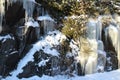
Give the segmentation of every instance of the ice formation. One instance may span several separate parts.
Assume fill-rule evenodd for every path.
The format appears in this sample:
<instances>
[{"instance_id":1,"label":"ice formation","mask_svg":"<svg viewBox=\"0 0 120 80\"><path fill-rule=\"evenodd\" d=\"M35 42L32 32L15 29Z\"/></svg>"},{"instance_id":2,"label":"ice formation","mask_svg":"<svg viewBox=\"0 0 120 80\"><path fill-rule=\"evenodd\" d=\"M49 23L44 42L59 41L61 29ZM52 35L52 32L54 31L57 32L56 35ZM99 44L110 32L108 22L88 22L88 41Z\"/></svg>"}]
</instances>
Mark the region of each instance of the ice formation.
<instances>
[{"instance_id":1,"label":"ice formation","mask_svg":"<svg viewBox=\"0 0 120 80\"><path fill-rule=\"evenodd\" d=\"M112 44L114 47L117 53L118 61L118 66L120 69L120 32L119 27L113 25L109 25L106 29L106 33L107 33L106 37L109 36L111 40Z\"/></svg>"},{"instance_id":2,"label":"ice formation","mask_svg":"<svg viewBox=\"0 0 120 80\"><path fill-rule=\"evenodd\" d=\"M33 17L33 13L35 5L33 2L35 0L23 0L23 7L25 10L25 17L26 21L31 17L32 18Z\"/></svg>"},{"instance_id":3,"label":"ice formation","mask_svg":"<svg viewBox=\"0 0 120 80\"><path fill-rule=\"evenodd\" d=\"M0 0L0 33L2 30L2 23L5 12L5 5L4 7L5 3L5 0Z\"/></svg>"}]
</instances>

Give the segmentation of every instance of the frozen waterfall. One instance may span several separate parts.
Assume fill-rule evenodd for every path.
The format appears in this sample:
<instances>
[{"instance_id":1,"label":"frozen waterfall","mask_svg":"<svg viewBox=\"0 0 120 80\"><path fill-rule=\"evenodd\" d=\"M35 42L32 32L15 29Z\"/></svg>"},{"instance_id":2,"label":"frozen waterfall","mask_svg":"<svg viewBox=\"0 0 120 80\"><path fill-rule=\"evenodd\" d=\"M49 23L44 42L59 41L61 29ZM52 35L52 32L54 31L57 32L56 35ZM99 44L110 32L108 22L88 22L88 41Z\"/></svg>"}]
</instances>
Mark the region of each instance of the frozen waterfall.
<instances>
[{"instance_id":1,"label":"frozen waterfall","mask_svg":"<svg viewBox=\"0 0 120 80\"><path fill-rule=\"evenodd\" d=\"M102 34L102 26L101 17L97 18L99 19L89 19L87 26L87 35L86 33L87 38L86 39L82 39L81 42L81 47L79 57L82 68L82 71L85 71L85 74L91 74L97 72L99 70L101 72L105 71L104 70L104 69L106 62L106 52L104 51L104 47L103 43L101 39L102 37L101 38Z\"/></svg>"}]
</instances>

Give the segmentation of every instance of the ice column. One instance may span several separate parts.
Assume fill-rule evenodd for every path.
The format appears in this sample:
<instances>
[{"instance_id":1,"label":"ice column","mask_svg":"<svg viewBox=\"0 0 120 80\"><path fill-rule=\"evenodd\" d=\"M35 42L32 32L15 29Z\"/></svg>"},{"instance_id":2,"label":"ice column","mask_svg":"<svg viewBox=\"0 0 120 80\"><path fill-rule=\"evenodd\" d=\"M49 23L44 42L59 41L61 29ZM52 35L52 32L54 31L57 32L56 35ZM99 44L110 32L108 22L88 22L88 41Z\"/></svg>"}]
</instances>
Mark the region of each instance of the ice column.
<instances>
[{"instance_id":1,"label":"ice column","mask_svg":"<svg viewBox=\"0 0 120 80\"><path fill-rule=\"evenodd\" d=\"M114 47L117 53L118 61L118 66L120 69L120 31L118 27L117 26L109 25L111 26L107 27L107 31L106 29L108 36L109 36Z\"/></svg>"},{"instance_id":2,"label":"ice column","mask_svg":"<svg viewBox=\"0 0 120 80\"><path fill-rule=\"evenodd\" d=\"M35 3L31 0L23 0L23 7L25 10L25 20L28 21L28 19L33 17L33 13L35 5Z\"/></svg>"},{"instance_id":3,"label":"ice column","mask_svg":"<svg viewBox=\"0 0 120 80\"><path fill-rule=\"evenodd\" d=\"M5 0L0 0L0 33L2 30L2 25L3 19L5 12Z\"/></svg>"}]
</instances>

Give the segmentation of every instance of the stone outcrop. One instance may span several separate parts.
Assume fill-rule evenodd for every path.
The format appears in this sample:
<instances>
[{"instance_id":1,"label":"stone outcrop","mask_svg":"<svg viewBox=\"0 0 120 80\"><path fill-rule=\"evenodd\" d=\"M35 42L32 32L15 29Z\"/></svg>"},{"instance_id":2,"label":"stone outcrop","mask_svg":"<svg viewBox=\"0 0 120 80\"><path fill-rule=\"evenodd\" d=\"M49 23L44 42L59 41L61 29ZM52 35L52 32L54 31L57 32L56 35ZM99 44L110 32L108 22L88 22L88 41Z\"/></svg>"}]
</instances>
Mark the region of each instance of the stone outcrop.
<instances>
[{"instance_id":1,"label":"stone outcrop","mask_svg":"<svg viewBox=\"0 0 120 80\"><path fill-rule=\"evenodd\" d=\"M13 35L9 34L4 35L0 36L0 65L1 63L0 70L0 75L5 76L9 74L9 72L13 70L14 68L15 70L15 66L16 67L19 60L19 54L16 48L17 44L16 46L16 41Z\"/></svg>"}]
</instances>

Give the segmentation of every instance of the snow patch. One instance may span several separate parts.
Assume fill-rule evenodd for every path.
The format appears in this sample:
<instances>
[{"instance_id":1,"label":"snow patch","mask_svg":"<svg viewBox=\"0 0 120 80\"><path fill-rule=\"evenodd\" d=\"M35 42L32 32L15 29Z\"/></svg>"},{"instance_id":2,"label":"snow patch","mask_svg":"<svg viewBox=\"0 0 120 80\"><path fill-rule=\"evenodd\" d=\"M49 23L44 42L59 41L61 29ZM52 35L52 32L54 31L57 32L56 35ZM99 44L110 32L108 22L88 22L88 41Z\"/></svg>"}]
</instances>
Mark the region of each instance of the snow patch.
<instances>
[{"instance_id":1,"label":"snow patch","mask_svg":"<svg viewBox=\"0 0 120 80\"><path fill-rule=\"evenodd\" d=\"M42 59L43 60L38 63L38 65L39 67L47 65L45 64L50 60L48 59L46 60Z\"/></svg>"},{"instance_id":2,"label":"snow patch","mask_svg":"<svg viewBox=\"0 0 120 80\"><path fill-rule=\"evenodd\" d=\"M44 15L46 16L40 16L36 19L40 21L47 20L54 21L54 19L53 19L48 15Z\"/></svg>"},{"instance_id":3,"label":"snow patch","mask_svg":"<svg viewBox=\"0 0 120 80\"><path fill-rule=\"evenodd\" d=\"M0 36L0 40L4 40L1 42L4 42L8 39L13 39L14 40L13 36L12 38L9 34L5 36Z\"/></svg>"},{"instance_id":4,"label":"snow patch","mask_svg":"<svg viewBox=\"0 0 120 80\"><path fill-rule=\"evenodd\" d=\"M71 54L71 56L75 56L78 55L79 51L80 51L79 47L78 47L76 42L73 40L71 40L70 45L69 45L71 49L72 47L72 54L70 53L68 53L69 57Z\"/></svg>"},{"instance_id":5,"label":"snow patch","mask_svg":"<svg viewBox=\"0 0 120 80\"><path fill-rule=\"evenodd\" d=\"M30 22L26 22L25 25L25 26L30 27L39 27L39 26L38 22L34 21L28 21Z\"/></svg>"}]
</instances>

